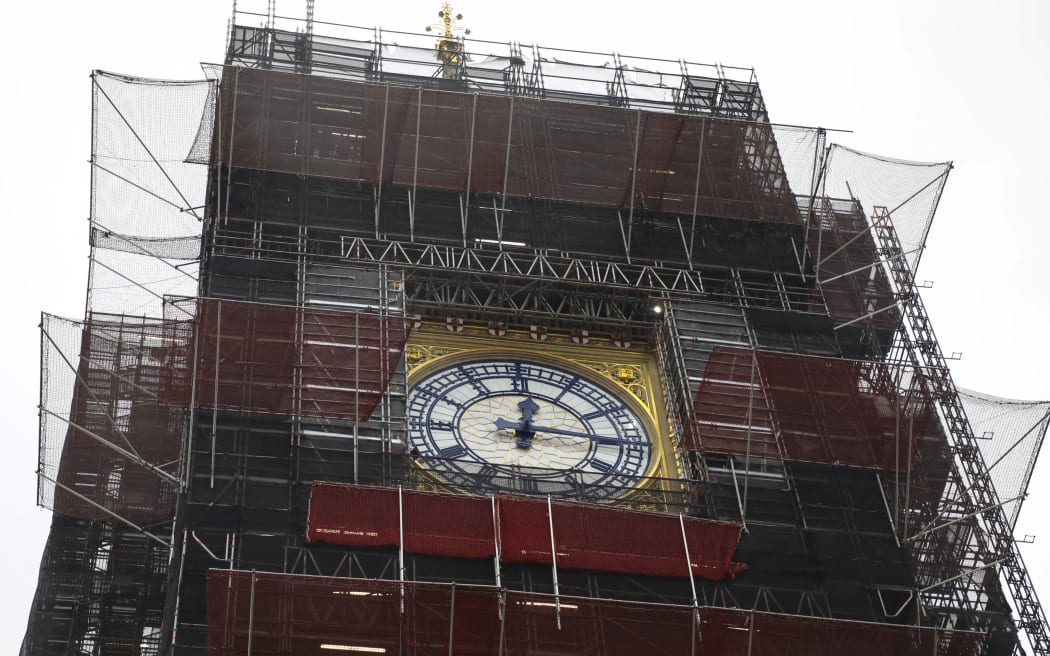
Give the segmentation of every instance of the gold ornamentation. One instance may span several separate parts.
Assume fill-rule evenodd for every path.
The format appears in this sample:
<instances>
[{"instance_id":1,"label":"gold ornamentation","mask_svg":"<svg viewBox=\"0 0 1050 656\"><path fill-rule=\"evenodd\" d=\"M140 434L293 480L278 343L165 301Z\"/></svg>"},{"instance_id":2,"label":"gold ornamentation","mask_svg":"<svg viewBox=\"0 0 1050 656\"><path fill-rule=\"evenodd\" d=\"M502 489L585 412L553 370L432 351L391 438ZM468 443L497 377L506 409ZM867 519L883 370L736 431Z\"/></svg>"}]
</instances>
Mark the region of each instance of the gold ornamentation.
<instances>
[{"instance_id":1,"label":"gold ornamentation","mask_svg":"<svg viewBox=\"0 0 1050 656\"><path fill-rule=\"evenodd\" d=\"M470 34L470 30L462 27L458 23L464 16L459 13L453 15L451 5L446 1L438 13L441 23L426 26L426 31L430 32L437 28L439 32L439 37L435 44L435 57L442 62L442 73L444 79L459 79L459 68L464 62L464 46L462 36L457 37L455 33L460 32L465 36Z\"/></svg>"},{"instance_id":2,"label":"gold ornamentation","mask_svg":"<svg viewBox=\"0 0 1050 656\"><path fill-rule=\"evenodd\" d=\"M416 365L422 362L427 358L427 354L425 353L424 349L416 345L411 345L406 350L406 358L409 365Z\"/></svg>"},{"instance_id":3,"label":"gold ornamentation","mask_svg":"<svg viewBox=\"0 0 1050 656\"><path fill-rule=\"evenodd\" d=\"M429 346L417 343L407 345L405 353L409 372L426 363L438 358L448 355L461 352L467 349L462 348L453 348L441 346Z\"/></svg>"},{"instance_id":4,"label":"gold ornamentation","mask_svg":"<svg viewBox=\"0 0 1050 656\"><path fill-rule=\"evenodd\" d=\"M636 364L616 363L576 360L572 360L604 375L610 380L629 392L645 405L646 409L652 413L656 410L651 406L650 385L642 366Z\"/></svg>"}]
</instances>

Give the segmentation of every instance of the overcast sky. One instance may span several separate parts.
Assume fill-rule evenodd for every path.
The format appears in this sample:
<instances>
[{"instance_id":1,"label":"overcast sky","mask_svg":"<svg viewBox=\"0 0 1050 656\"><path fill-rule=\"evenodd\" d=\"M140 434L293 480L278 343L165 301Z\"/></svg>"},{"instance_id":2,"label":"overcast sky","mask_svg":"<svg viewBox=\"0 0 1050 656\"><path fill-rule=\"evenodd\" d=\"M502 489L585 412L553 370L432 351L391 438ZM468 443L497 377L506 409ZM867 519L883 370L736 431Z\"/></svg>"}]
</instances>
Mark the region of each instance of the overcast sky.
<instances>
[{"instance_id":1,"label":"overcast sky","mask_svg":"<svg viewBox=\"0 0 1050 656\"><path fill-rule=\"evenodd\" d=\"M958 385L1012 398L1050 399L1046 329L1050 313L1047 206L1042 195L1050 185L1050 134L1044 121L1050 97L1050 1L1006 0L996 3L883 0L879 2L753 0L748 2L567 3L542 0L514 4L490 1L456 5L476 37L481 38L755 67L773 122L848 129L838 140L857 149L906 159L955 162L917 277L936 283L923 294L944 351L964 353L952 369ZM0 111L4 156L0 164L0 184L10 240L2 264L9 305L2 326L2 405L10 427L0 481L6 535L0 546L4 591L0 616L0 653L15 653L23 635L50 514L35 507L37 426L39 311L81 318L86 284L91 69L170 79L201 78L199 62L221 62L230 5L220 0L188 0L166 3L98 0L94 2L11 3L4 14L11 47ZM437 20L438 2L344 2L317 0L317 19L414 32ZM1042 535L1050 497L1050 464L1043 458L1016 535L1038 534L1037 542L1021 548L1046 602L1050 602L1050 532ZM279 14L302 16L303 2L278 2Z\"/></svg>"}]
</instances>

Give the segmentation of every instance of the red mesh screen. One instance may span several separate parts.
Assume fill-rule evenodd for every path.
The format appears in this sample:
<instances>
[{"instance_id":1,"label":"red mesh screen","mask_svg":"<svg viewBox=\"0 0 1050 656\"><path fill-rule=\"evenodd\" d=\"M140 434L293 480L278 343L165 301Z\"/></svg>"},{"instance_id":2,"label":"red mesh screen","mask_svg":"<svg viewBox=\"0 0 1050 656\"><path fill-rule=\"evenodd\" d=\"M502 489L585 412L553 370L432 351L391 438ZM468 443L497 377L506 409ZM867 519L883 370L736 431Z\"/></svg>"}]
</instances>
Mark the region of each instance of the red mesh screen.
<instances>
[{"instance_id":1,"label":"red mesh screen","mask_svg":"<svg viewBox=\"0 0 1050 656\"><path fill-rule=\"evenodd\" d=\"M311 492L307 525L307 541L358 546L397 546L399 542L399 526L397 490L388 488L338 485L314 482Z\"/></svg>"},{"instance_id":2,"label":"red mesh screen","mask_svg":"<svg viewBox=\"0 0 1050 656\"><path fill-rule=\"evenodd\" d=\"M786 178L770 126L726 119L704 118L516 97L472 95L443 90L412 88L239 68L229 69L223 77L213 161L237 167L391 184L509 195L688 214L694 213L750 220L800 223Z\"/></svg>"},{"instance_id":3,"label":"red mesh screen","mask_svg":"<svg viewBox=\"0 0 1050 656\"><path fill-rule=\"evenodd\" d=\"M694 575L721 581L740 569L729 563L740 535L738 525L676 516L556 501L552 506L559 567L586 569L658 576L688 576L682 530L684 523ZM404 547L408 552L468 558L483 558L495 555L492 507L490 498L426 492L403 491ZM399 544L397 489L316 483L312 491L307 530L307 540L354 546L393 546ZM551 563L551 538L546 499L500 495L497 499L501 557L504 562Z\"/></svg>"},{"instance_id":4,"label":"red mesh screen","mask_svg":"<svg viewBox=\"0 0 1050 656\"><path fill-rule=\"evenodd\" d=\"M718 608L701 608L534 594L487 587L286 575L211 569L208 579L209 654L220 656L248 653L249 640L252 654L316 656L340 652L434 655L466 655L636 656L640 654L716 654L720 656L781 656L843 653L855 656L977 656L980 634L959 631L832 620Z\"/></svg>"},{"instance_id":5,"label":"red mesh screen","mask_svg":"<svg viewBox=\"0 0 1050 656\"><path fill-rule=\"evenodd\" d=\"M552 563L549 519L546 500L533 499L526 497L500 496L497 501L499 522L499 534L501 546L501 557L504 562Z\"/></svg>"},{"instance_id":6,"label":"red mesh screen","mask_svg":"<svg viewBox=\"0 0 1050 656\"><path fill-rule=\"evenodd\" d=\"M554 542L558 548L558 567L586 569L659 576L687 576L688 572L682 533L684 523L694 575L715 580L726 579L730 572L730 560L738 542L740 528L735 525L660 514L563 502L552 502ZM546 501L526 498L499 497L502 554L505 561L550 562L550 528L548 524Z\"/></svg>"},{"instance_id":7,"label":"red mesh screen","mask_svg":"<svg viewBox=\"0 0 1050 656\"><path fill-rule=\"evenodd\" d=\"M411 552L474 558L487 558L495 555L494 538L494 519L491 499L443 493L405 491L404 497L405 532L404 541L405 549Z\"/></svg>"},{"instance_id":8,"label":"red mesh screen","mask_svg":"<svg viewBox=\"0 0 1050 656\"><path fill-rule=\"evenodd\" d=\"M375 409L393 374L407 338L407 325L404 319L363 313L340 312L304 307L271 305L215 299L199 299L197 307L197 361L196 406L299 415L304 416L366 420ZM191 385L188 376L173 376L162 391L169 401L186 403ZM171 353L171 360L186 360L185 354Z\"/></svg>"},{"instance_id":9,"label":"red mesh screen","mask_svg":"<svg viewBox=\"0 0 1050 656\"><path fill-rule=\"evenodd\" d=\"M749 453L757 457L780 457L780 448L775 436L771 410L763 388L756 360L749 350L716 347L710 355L693 406L693 415L684 432L682 443L688 449L730 453Z\"/></svg>"},{"instance_id":10,"label":"red mesh screen","mask_svg":"<svg viewBox=\"0 0 1050 656\"><path fill-rule=\"evenodd\" d=\"M909 440L913 457L933 463L937 459L923 456L924 451L932 453L943 446L944 438L933 418L932 401L922 390L922 381L915 371L890 364L718 347L712 351L694 402L693 417L682 443L690 449L745 455L750 420L750 453L754 456L779 456L786 459L898 470L907 468Z\"/></svg>"},{"instance_id":11,"label":"red mesh screen","mask_svg":"<svg viewBox=\"0 0 1050 656\"><path fill-rule=\"evenodd\" d=\"M415 553L473 558L491 557L495 554L494 535L491 501L485 498L439 493L403 491L404 549ZM307 541L358 546L395 546L399 544L399 525L398 490L390 488L315 483L312 489L307 526Z\"/></svg>"}]
</instances>

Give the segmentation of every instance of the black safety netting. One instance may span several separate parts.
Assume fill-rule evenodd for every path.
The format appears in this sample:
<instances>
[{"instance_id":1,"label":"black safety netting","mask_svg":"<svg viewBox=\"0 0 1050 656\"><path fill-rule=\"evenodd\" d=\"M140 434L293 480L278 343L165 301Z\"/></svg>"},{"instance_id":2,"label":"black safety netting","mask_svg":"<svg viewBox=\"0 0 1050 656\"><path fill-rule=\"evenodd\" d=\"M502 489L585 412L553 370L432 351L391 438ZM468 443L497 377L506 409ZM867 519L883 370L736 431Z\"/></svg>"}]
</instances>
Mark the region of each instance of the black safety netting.
<instances>
[{"instance_id":1,"label":"black safety netting","mask_svg":"<svg viewBox=\"0 0 1050 656\"><path fill-rule=\"evenodd\" d=\"M952 163L948 162L931 163L910 161L865 153L832 143L827 155L821 191L823 195L832 198L857 200L866 216L872 217L875 207L884 207L888 210L904 252L904 257L913 272L917 268L934 215Z\"/></svg>"},{"instance_id":2,"label":"black safety netting","mask_svg":"<svg viewBox=\"0 0 1050 656\"><path fill-rule=\"evenodd\" d=\"M93 74L92 171L90 223L93 260L90 275L88 309L94 311L160 315L160 296L166 293L193 293L196 288L196 260L200 255L200 235L207 176L207 168L187 161L201 124L207 121L214 84L209 81L172 82L130 77L98 71ZM153 285L176 279L179 285Z\"/></svg>"},{"instance_id":3,"label":"black safety netting","mask_svg":"<svg viewBox=\"0 0 1050 656\"><path fill-rule=\"evenodd\" d=\"M45 314L42 318L38 502L66 518L112 520L115 515L139 524L170 517L178 488L181 449L186 410L161 401L158 395L165 366L164 357L175 339L189 338L172 332L163 321L112 315L93 315L86 321L76 321Z\"/></svg>"},{"instance_id":4,"label":"black safety netting","mask_svg":"<svg viewBox=\"0 0 1050 656\"><path fill-rule=\"evenodd\" d=\"M959 394L996 492L1003 505L1003 511L1011 526L1015 526L1041 446L1050 426L1050 401L1030 401L1001 398L972 391L960 389Z\"/></svg>"}]
</instances>

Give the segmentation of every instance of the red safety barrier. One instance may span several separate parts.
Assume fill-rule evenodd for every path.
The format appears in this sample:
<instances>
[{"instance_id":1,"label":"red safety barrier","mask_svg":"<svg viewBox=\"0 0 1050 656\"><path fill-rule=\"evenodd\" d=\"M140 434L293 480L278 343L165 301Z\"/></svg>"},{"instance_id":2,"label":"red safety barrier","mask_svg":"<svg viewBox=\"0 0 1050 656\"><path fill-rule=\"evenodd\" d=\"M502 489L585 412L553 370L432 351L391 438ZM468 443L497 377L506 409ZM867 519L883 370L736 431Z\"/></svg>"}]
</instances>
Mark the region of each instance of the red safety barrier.
<instances>
[{"instance_id":1,"label":"red safety barrier","mask_svg":"<svg viewBox=\"0 0 1050 656\"><path fill-rule=\"evenodd\" d=\"M765 656L839 654L854 656L977 656L982 634L966 631L845 621L721 608L679 606L603 599L545 595L479 586L304 576L211 569L208 578L209 653L213 656L230 656L248 653L272 655L322 656L336 652L401 654L405 656L489 656L493 654L567 656L636 656L640 654L698 654L724 656Z\"/></svg>"},{"instance_id":2,"label":"red safety barrier","mask_svg":"<svg viewBox=\"0 0 1050 656\"><path fill-rule=\"evenodd\" d=\"M503 562L552 563L551 542L552 525L559 567L670 577L688 576L686 541L693 575L714 580L730 578L743 567L730 561L739 539L739 528L736 524L560 501L552 502L553 523L549 516L547 499L499 495L496 500L500 554ZM354 546L397 546L402 524L404 547L408 552L466 558L493 557L496 545L491 498L403 490L399 516L398 489L317 483L312 492L307 529L307 541Z\"/></svg>"},{"instance_id":3,"label":"red safety barrier","mask_svg":"<svg viewBox=\"0 0 1050 656\"><path fill-rule=\"evenodd\" d=\"M476 558L492 557L495 553L492 503L489 499L443 493L401 491L405 549L415 553ZM359 546L396 546L400 544L398 490L390 488L315 483L312 489L308 519L307 541Z\"/></svg>"}]
</instances>

